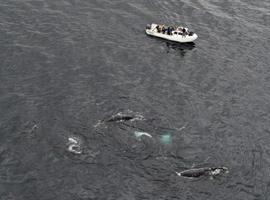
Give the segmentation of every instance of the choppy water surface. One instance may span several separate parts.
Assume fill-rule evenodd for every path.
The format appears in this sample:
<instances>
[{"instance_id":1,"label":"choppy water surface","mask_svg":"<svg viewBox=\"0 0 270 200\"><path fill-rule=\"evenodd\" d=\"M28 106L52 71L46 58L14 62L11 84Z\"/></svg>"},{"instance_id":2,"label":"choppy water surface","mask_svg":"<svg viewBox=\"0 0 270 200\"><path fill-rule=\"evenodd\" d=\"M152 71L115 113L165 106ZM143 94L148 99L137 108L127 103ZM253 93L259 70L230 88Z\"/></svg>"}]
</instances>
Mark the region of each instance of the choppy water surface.
<instances>
[{"instance_id":1,"label":"choppy water surface","mask_svg":"<svg viewBox=\"0 0 270 200\"><path fill-rule=\"evenodd\" d=\"M130 199L202 199L267 200L270 195L270 114L270 82L269 54L270 50L270 3L266 0L256 1L166 0L102 0L1 0L0 5L0 56L1 60L0 75L0 199L28 199L39 200L62 199ZM144 30L145 25L152 22L170 24L186 25L200 36L195 44L181 45L145 36ZM219 167L224 166L229 169L229 173L212 179L208 177L189 179L177 176L175 172L197 167ZM120 113L135 116L135 120L121 121L110 121L111 117Z\"/></svg>"}]
</instances>

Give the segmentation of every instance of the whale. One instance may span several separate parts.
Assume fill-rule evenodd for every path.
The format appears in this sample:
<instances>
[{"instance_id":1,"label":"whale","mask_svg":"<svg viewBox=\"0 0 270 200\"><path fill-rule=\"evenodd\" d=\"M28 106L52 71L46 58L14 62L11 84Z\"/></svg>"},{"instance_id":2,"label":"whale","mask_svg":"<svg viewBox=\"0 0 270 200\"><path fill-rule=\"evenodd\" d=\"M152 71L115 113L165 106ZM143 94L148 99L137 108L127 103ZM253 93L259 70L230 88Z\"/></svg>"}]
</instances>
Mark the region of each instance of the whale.
<instances>
[{"instance_id":1,"label":"whale","mask_svg":"<svg viewBox=\"0 0 270 200\"><path fill-rule=\"evenodd\" d=\"M211 177L219 175L223 173L228 173L228 168L224 167L209 167L211 168L206 167L204 168L197 168L185 170L181 172L176 172L177 175L180 176L192 178L197 178L203 176L211 176Z\"/></svg>"},{"instance_id":2,"label":"whale","mask_svg":"<svg viewBox=\"0 0 270 200\"><path fill-rule=\"evenodd\" d=\"M133 119L136 117L129 115L117 115L113 116L109 119L108 118L107 122L117 122L128 121Z\"/></svg>"},{"instance_id":3,"label":"whale","mask_svg":"<svg viewBox=\"0 0 270 200\"><path fill-rule=\"evenodd\" d=\"M142 120L145 118L142 115L138 114L125 114L121 112L120 112L116 114L111 117L107 120L105 121L108 122L122 122L129 121Z\"/></svg>"}]
</instances>

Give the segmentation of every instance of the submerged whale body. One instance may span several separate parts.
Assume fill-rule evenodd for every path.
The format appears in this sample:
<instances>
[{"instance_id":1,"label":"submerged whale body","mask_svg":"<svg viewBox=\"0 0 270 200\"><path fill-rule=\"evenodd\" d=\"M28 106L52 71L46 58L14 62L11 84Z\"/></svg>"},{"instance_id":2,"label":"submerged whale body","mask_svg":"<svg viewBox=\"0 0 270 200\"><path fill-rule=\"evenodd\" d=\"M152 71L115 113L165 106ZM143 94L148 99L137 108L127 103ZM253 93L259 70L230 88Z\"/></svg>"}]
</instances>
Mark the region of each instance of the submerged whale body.
<instances>
[{"instance_id":1,"label":"submerged whale body","mask_svg":"<svg viewBox=\"0 0 270 200\"><path fill-rule=\"evenodd\" d=\"M200 168L185 170L181 172L176 172L178 176L188 177L193 178L197 178L203 176L216 176L222 173L227 173L228 171L229 170L225 167L215 167L211 168Z\"/></svg>"}]
</instances>

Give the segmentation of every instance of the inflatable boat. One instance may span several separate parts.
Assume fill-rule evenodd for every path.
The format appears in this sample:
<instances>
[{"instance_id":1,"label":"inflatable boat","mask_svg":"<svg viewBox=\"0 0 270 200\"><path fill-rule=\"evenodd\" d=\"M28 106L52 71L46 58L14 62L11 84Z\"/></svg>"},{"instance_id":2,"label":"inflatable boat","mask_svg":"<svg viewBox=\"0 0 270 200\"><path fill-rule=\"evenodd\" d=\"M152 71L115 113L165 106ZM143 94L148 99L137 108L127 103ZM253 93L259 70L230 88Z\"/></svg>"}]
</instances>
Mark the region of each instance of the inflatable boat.
<instances>
[{"instance_id":1,"label":"inflatable boat","mask_svg":"<svg viewBox=\"0 0 270 200\"><path fill-rule=\"evenodd\" d=\"M146 28L146 34L148 35L157 37L172 41L177 42L184 43L191 42L195 41L198 37L197 34L194 33L189 31L188 28L184 27L179 27L167 26L156 24L148 24Z\"/></svg>"}]
</instances>

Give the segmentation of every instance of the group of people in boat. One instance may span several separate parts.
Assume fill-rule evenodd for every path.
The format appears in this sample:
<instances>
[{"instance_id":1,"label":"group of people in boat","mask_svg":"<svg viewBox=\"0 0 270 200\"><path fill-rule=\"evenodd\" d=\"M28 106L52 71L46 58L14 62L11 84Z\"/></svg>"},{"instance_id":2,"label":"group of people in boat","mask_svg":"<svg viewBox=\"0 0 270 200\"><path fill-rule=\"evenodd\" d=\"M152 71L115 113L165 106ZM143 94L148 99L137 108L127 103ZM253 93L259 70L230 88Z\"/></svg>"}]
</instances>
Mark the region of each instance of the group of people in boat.
<instances>
[{"instance_id":1,"label":"group of people in boat","mask_svg":"<svg viewBox=\"0 0 270 200\"><path fill-rule=\"evenodd\" d=\"M181 35L186 36L184 35L188 35L188 29L183 27L179 27L171 26L166 27L165 25L157 25L156 28L157 32L160 33L161 33L169 35L173 35L173 33L177 34L178 33Z\"/></svg>"}]
</instances>

